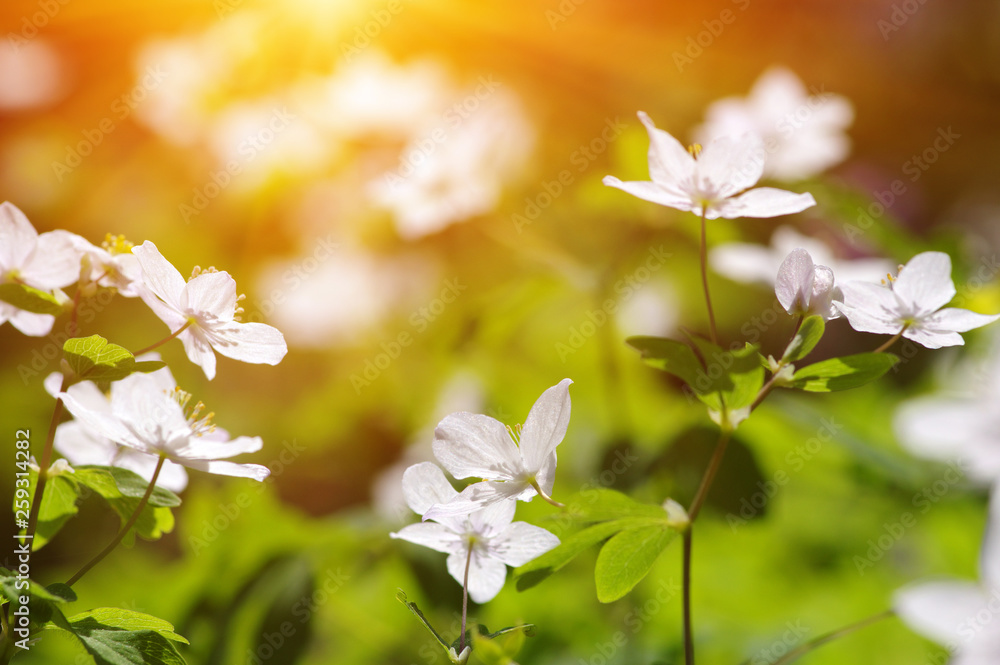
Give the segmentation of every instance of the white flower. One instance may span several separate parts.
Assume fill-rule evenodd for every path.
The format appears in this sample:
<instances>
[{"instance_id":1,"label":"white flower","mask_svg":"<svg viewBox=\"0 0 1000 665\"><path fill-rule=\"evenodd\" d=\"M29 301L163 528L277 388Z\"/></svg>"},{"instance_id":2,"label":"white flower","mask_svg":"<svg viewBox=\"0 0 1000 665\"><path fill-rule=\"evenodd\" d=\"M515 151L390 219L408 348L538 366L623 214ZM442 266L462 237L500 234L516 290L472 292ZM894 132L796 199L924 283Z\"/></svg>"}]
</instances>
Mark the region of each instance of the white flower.
<instances>
[{"instance_id":1,"label":"white flower","mask_svg":"<svg viewBox=\"0 0 1000 665\"><path fill-rule=\"evenodd\" d=\"M90 406L73 392L60 393L68 412L91 430L116 443L150 455L161 456L180 465L214 474L252 478L262 482L270 473L267 468L256 464L240 464L218 460L261 450L261 437L239 437L231 441L214 439L209 435L214 428L211 423L212 413L201 416L202 403L189 407L188 402L190 395L178 390L166 391L161 379L142 373L135 373L113 384L109 410L100 405Z\"/></svg>"},{"instance_id":2,"label":"white flower","mask_svg":"<svg viewBox=\"0 0 1000 665\"><path fill-rule=\"evenodd\" d=\"M142 280L142 272L137 257L131 252L132 244L126 241L123 236L113 236L109 233L100 248L80 236L72 235L72 241L81 255L81 272L80 277L81 287L91 284L116 289L119 294L125 297L136 297L140 295Z\"/></svg>"},{"instance_id":3,"label":"white flower","mask_svg":"<svg viewBox=\"0 0 1000 665\"><path fill-rule=\"evenodd\" d=\"M985 485L1000 481L1000 412L995 408L1000 401L1000 345L989 358L968 358L966 367L949 368L949 386L941 393L908 400L897 411L893 420L894 431L901 445L915 455L955 465L972 480Z\"/></svg>"},{"instance_id":4,"label":"white flower","mask_svg":"<svg viewBox=\"0 0 1000 665\"><path fill-rule=\"evenodd\" d=\"M0 284L15 282L45 291L67 286L77 281L80 270L80 253L74 246L72 234L60 230L48 232L39 235L23 213L11 203L5 202L0 205ZM48 334L55 320L52 315L30 313L0 300L0 324L8 321L23 334L31 336L43 336Z\"/></svg>"},{"instance_id":5,"label":"white flower","mask_svg":"<svg viewBox=\"0 0 1000 665\"><path fill-rule=\"evenodd\" d=\"M564 438L570 418L571 404L568 390L571 380L565 379L546 390L533 405L517 438L502 423L485 415L462 412L449 415L440 422L435 430L434 453L440 463L456 478L477 477L485 480L466 487L457 497L428 509L423 519L462 515L513 498L528 501L538 493L547 499L552 491L557 460L556 447Z\"/></svg>"},{"instance_id":6,"label":"white flower","mask_svg":"<svg viewBox=\"0 0 1000 665\"><path fill-rule=\"evenodd\" d=\"M425 522L409 525L389 535L448 554L447 568L452 577L463 585L468 566L468 594L476 603L484 603L494 598L502 588L506 578L506 565L520 566L557 546L560 542L557 537L544 529L524 522L513 522L516 501L507 500L466 515L437 517L434 522ZM403 489L407 502L415 512L424 516L432 505L446 503L458 495L446 479L440 468L428 461L410 467L403 475Z\"/></svg>"},{"instance_id":7,"label":"white flower","mask_svg":"<svg viewBox=\"0 0 1000 665\"><path fill-rule=\"evenodd\" d=\"M236 320L238 298L234 279L227 272L204 272L193 277L186 283L180 274L160 253L152 242L146 241L143 245L132 248L143 271L143 281L147 288L141 291L140 296L159 318L164 321L173 332L188 326L178 335L190 360L201 367L209 379L215 378L216 360L213 350L229 358L250 363L278 364L287 352L287 346L281 332L271 326L260 323L243 323Z\"/></svg>"},{"instance_id":8,"label":"white flower","mask_svg":"<svg viewBox=\"0 0 1000 665\"><path fill-rule=\"evenodd\" d=\"M794 316L820 315L825 320L837 318L841 315L832 304L834 298L841 299L840 289L836 286L833 270L826 266L814 264L812 258L805 249L797 248L790 253L780 266L776 280L775 291L778 300L788 313Z\"/></svg>"},{"instance_id":9,"label":"white flower","mask_svg":"<svg viewBox=\"0 0 1000 665\"><path fill-rule=\"evenodd\" d=\"M836 258L830 248L822 241L802 234L792 227L782 226L775 230L770 239L770 248L754 243L726 243L713 248L710 252L710 260L712 267L717 273L737 282L758 282L773 286L780 265L790 252L797 248L805 248L816 263L830 267L841 282L857 280L877 282L897 266L885 259L878 258L845 260Z\"/></svg>"},{"instance_id":10,"label":"white flower","mask_svg":"<svg viewBox=\"0 0 1000 665\"><path fill-rule=\"evenodd\" d=\"M134 472L147 480L151 480L158 461L158 457L116 443L80 420L72 420L60 424L55 431L54 448L73 466L92 465L121 467ZM92 382L85 381L70 386L67 391L82 405L91 410L111 416L111 399ZM188 475L182 466L166 460L157 479L156 485L177 493L183 491L187 485ZM149 374L164 392L173 392L176 388L176 383L166 367ZM47 392L55 397L59 395L63 375L55 371L45 379L44 386ZM224 440L228 438L222 430L204 434L214 440ZM111 382L111 395L120 390L120 382Z\"/></svg>"},{"instance_id":11,"label":"white flower","mask_svg":"<svg viewBox=\"0 0 1000 665\"><path fill-rule=\"evenodd\" d=\"M855 330L880 334L899 334L930 349L964 344L964 340L959 334L995 321L1000 315L984 315L957 308L940 309L953 298L956 292L951 276L951 261L949 255L939 252L924 252L912 258L886 286L861 282L852 282L841 285L844 301L834 303Z\"/></svg>"},{"instance_id":12,"label":"white flower","mask_svg":"<svg viewBox=\"0 0 1000 665\"><path fill-rule=\"evenodd\" d=\"M738 137L746 133L753 133L760 137L768 151L763 175L781 180L793 180L811 177L842 161L849 152L850 142L844 131L853 121L853 110L849 101L841 96L824 92L811 96L796 75L784 67L773 67L759 77L747 98L732 97L722 99L708 106L706 123L695 131L696 139L706 143L721 136Z\"/></svg>"},{"instance_id":13,"label":"white flower","mask_svg":"<svg viewBox=\"0 0 1000 665\"><path fill-rule=\"evenodd\" d=\"M946 580L914 584L896 592L893 605L898 616L915 631L947 647L954 654L950 665L993 665L1000 662L1000 490L994 489L991 501L989 522L980 557L980 583L954 580Z\"/></svg>"},{"instance_id":14,"label":"white flower","mask_svg":"<svg viewBox=\"0 0 1000 665\"><path fill-rule=\"evenodd\" d=\"M767 187L751 189L762 176L766 152L759 138L749 134L737 139L722 137L711 142L695 157L667 132L657 129L645 113L639 112L638 116L647 129L650 139L648 159L651 181L623 182L612 176L606 176L603 181L605 185L616 187L644 200L693 213L707 219L749 217L771 217L799 212L816 204L811 194L800 194Z\"/></svg>"}]
</instances>

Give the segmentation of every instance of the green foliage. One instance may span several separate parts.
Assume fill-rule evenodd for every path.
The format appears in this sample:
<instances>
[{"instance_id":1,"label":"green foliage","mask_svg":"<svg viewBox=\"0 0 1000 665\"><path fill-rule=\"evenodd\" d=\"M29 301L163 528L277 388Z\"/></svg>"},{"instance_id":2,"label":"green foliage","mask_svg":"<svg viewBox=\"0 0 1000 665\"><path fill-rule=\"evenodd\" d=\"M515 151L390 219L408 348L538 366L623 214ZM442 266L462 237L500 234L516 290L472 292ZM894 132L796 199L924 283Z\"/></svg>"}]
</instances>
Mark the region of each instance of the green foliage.
<instances>
[{"instance_id":1,"label":"green foliage","mask_svg":"<svg viewBox=\"0 0 1000 665\"><path fill-rule=\"evenodd\" d=\"M8 303L20 309L38 314L60 315L64 310L63 305L50 293L19 283L5 283L0 285L0 300Z\"/></svg>"},{"instance_id":2,"label":"green foliage","mask_svg":"<svg viewBox=\"0 0 1000 665\"><path fill-rule=\"evenodd\" d=\"M822 361L805 367L796 371L787 387L813 392L828 392L852 389L861 386L881 377L900 360L896 355L885 353L864 353Z\"/></svg>"},{"instance_id":3,"label":"green foliage","mask_svg":"<svg viewBox=\"0 0 1000 665\"><path fill-rule=\"evenodd\" d=\"M613 602L623 597L637 585L648 573L660 555L675 537L677 532L664 523L623 530L609 540L602 548L598 556L595 568L595 578L598 600L604 603Z\"/></svg>"},{"instance_id":4,"label":"green foliage","mask_svg":"<svg viewBox=\"0 0 1000 665\"><path fill-rule=\"evenodd\" d=\"M176 649L175 642L187 644L187 640L174 632L171 624L155 617L141 613L117 608L100 608L73 616L68 621L68 630L73 633L98 665L184 665L185 661Z\"/></svg>"},{"instance_id":5,"label":"green foliage","mask_svg":"<svg viewBox=\"0 0 1000 665\"><path fill-rule=\"evenodd\" d=\"M825 324L822 317L813 315L805 318L791 341L786 348L781 359L785 363L793 363L807 356L815 347L821 339L825 331Z\"/></svg>"},{"instance_id":6,"label":"green foliage","mask_svg":"<svg viewBox=\"0 0 1000 665\"><path fill-rule=\"evenodd\" d=\"M99 335L94 335L84 338L71 338L63 344L64 358L73 372L76 380L89 380L97 382L107 382L123 379L135 370L135 358L128 350L107 340Z\"/></svg>"},{"instance_id":7,"label":"green foliage","mask_svg":"<svg viewBox=\"0 0 1000 665\"><path fill-rule=\"evenodd\" d=\"M135 511L149 483L139 475L126 469L114 467L84 465L75 468L74 478L81 485L89 488L101 496L120 517L123 526ZM134 543L134 533L147 540L156 540L173 529L174 518L170 508L181 505L179 497L166 489L155 487L137 522L123 542L127 545Z\"/></svg>"},{"instance_id":8,"label":"green foliage","mask_svg":"<svg viewBox=\"0 0 1000 665\"><path fill-rule=\"evenodd\" d=\"M77 501L80 495L80 486L70 472L48 476L44 494L40 504L33 545L33 549L38 550L45 546L71 517L77 513ZM28 469L31 492L30 501L34 499L34 493L37 487L37 480L38 472L33 468Z\"/></svg>"}]
</instances>

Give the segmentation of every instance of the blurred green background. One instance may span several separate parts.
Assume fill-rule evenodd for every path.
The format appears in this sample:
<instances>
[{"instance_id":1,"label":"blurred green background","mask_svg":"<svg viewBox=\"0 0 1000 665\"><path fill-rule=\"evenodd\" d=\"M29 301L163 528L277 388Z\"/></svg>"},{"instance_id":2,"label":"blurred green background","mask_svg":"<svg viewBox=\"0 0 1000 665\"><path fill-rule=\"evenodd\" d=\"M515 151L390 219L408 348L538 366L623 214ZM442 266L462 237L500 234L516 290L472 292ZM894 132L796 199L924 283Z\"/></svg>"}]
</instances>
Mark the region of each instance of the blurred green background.
<instances>
[{"instance_id":1,"label":"blurred green background","mask_svg":"<svg viewBox=\"0 0 1000 665\"><path fill-rule=\"evenodd\" d=\"M792 68L809 88L846 96L856 111L849 159L821 177L789 188L814 193L820 205L792 218L711 222L709 242L763 242L783 223L824 240L843 258L872 255L903 262L925 248L951 252L962 306L988 313L1000 310L995 253L999 245L996 155L1000 146L1000 5L994 2L784 1L678 2L383 0L184 0L129 3L107 0L13 0L0 13L0 198L20 207L39 231L66 228L98 243L108 231L153 242L185 276L196 264L228 270L247 295L245 320L264 320L284 330L291 352L277 368L220 360L217 379L209 383L176 342L161 349L179 383L216 412L216 422L234 434L262 435L266 446L253 460L273 469L266 484L193 474L170 536L118 552L77 585L79 610L114 604L163 616L193 643L185 652L191 664L445 663L445 659L394 595L401 587L450 638L456 636L462 589L444 571L444 556L387 536L416 517L401 503L397 481L404 465L429 458L433 424L450 411L473 410L515 424L544 389L570 376L574 415L560 453L555 497L598 483L658 504L669 496L688 504L714 442L711 423L670 378L644 367L622 341L628 334L706 333L695 218L634 199L599 183L604 174L645 180L647 139L637 109L685 142L715 98L744 94L773 63ZM891 430L892 413L903 398L935 389L959 354L910 348L912 358L878 384L835 396L777 394L740 429L695 537L694 610L699 663L771 662L793 644L883 610L900 584L936 573L974 577L985 514L983 491L960 482L923 513L913 499L946 471L902 452ZM609 606L596 602L592 552L534 590L518 594L513 584L471 615L493 629L523 621L539 626L516 659L523 664L680 663L679 546L673 546L633 594ZM27 338L7 325L0 328L0 433L13 460L14 429L29 428L40 447L53 405L41 386L58 341ZM943 653L891 619L808 656L808 663L925 663ZM95 498L33 562L43 582L62 579L113 536L118 522ZM146 346L167 333L141 302L95 301L81 328L133 349ZM888 206L859 246L848 242L845 227L948 127L961 137ZM746 324L776 306L771 290L712 276L721 339L739 341ZM16 663L87 663L67 639L53 633ZM825 356L872 349L875 343L838 320L817 352ZM445 153L459 168L410 192L406 170ZM869 568L856 561L909 511L916 522ZM794 325L784 313L760 333L764 352L779 353ZM544 526L553 509L537 502L519 505L518 517ZM984 363L989 332L967 335L966 357ZM660 270L641 271L651 252L670 254ZM724 10L736 18L718 28Z\"/></svg>"}]
</instances>

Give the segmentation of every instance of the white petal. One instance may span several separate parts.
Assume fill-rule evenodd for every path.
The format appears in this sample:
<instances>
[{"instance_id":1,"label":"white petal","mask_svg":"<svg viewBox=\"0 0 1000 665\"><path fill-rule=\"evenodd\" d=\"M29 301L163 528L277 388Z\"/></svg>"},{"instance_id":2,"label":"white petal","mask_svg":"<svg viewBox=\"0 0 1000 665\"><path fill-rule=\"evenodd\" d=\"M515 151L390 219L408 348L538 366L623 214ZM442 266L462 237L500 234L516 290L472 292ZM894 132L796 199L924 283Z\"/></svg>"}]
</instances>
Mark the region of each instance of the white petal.
<instances>
[{"instance_id":1,"label":"white petal","mask_svg":"<svg viewBox=\"0 0 1000 665\"><path fill-rule=\"evenodd\" d=\"M814 264L812 258L805 249L797 248L787 255L779 268L775 283L775 291L778 301L789 314L796 315L804 313L808 308L814 274Z\"/></svg>"},{"instance_id":2,"label":"white petal","mask_svg":"<svg viewBox=\"0 0 1000 665\"><path fill-rule=\"evenodd\" d=\"M617 178L609 175L604 177L602 181L604 185L617 188L643 200L685 211L691 211L694 206L690 197L664 188L654 182L646 181L630 181L624 182Z\"/></svg>"},{"instance_id":3,"label":"white petal","mask_svg":"<svg viewBox=\"0 0 1000 665\"><path fill-rule=\"evenodd\" d=\"M694 176L696 167L694 158L674 137L665 131L656 128L653 122L646 113L639 111L637 115L647 130L650 141L648 156L649 168L651 179L660 186L676 193L678 183L689 180Z\"/></svg>"},{"instance_id":4,"label":"white petal","mask_svg":"<svg viewBox=\"0 0 1000 665\"><path fill-rule=\"evenodd\" d=\"M492 600L500 591L504 584L506 576L506 567L502 562L481 555L478 548L474 548L469 566L468 585L469 596L474 601L481 604ZM447 562L448 571L459 584L463 583L467 560L466 551L449 555Z\"/></svg>"},{"instance_id":5,"label":"white petal","mask_svg":"<svg viewBox=\"0 0 1000 665\"><path fill-rule=\"evenodd\" d=\"M133 449L122 447L112 465L133 471L148 481L152 478L158 460L157 456L146 454ZM157 479L156 485L173 492L178 493L184 490L188 483L188 475L184 467L169 460L165 460Z\"/></svg>"},{"instance_id":6,"label":"white petal","mask_svg":"<svg viewBox=\"0 0 1000 665\"><path fill-rule=\"evenodd\" d=\"M180 310L180 299L185 286L185 281L176 268L165 259L153 243L147 240L141 245L132 248L132 252L138 259L143 272L143 281L153 292L157 296L175 309Z\"/></svg>"},{"instance_id":7,"label":"white petal","mask_svg":"<svg viewBox=\"0 0 1000 665\"><path fill-rule=\"evenodd\" d=\"M177 463L190 468L212 474L253 479L262 482L270 475L270 470L262 465L252 464L241 464L224 461L214 461L192 460L180 458L173 458Z\"/></svg>"},{"instance_id":8,"label":"white petal","mask_svg":"<svg viewBox=\"0 0 1000 665\"><path fill-rule=\"evenodd\" d=\"M135 292L152 311L159 318L167 325L171 332L176 331L186 323L188 319L176 306L163 301L148 287L143 283L136 286Z\"/></svg>"},{"instance_id":9,"label":"white petal","mask_svg":"<svg viewBox=\"0 0 1000 665\"><path fill-rule=\"evenodd\" d=\"M748 191L727 201L724 210L720 215L726 218L748 217L761 218L766 218L796 213L816 205L816 201L810 193L799 194L783 190L766 187L760 187Z\"/></svg>"},{"instance_id":10,"label":"white petal","mask_svg":"<svg viewBox=\"0 0 1000 665\"><path fill-rule=\"evenodd\" d=\"M484 415L460 412L445 417L436 427L433 451L440 463L456 478L478 477L493 480L515 480L525 473L524 465L520 452L504 426L496 420Z\"/></svg>"},{"instance_id":11,"label":"white petal","mask_svg":"<svg viewBox=\"0 0 1000 665\"><path fill-rule=\"evenodd\" d=\"M81 421L75 420L60 424L55 431L54 449L62 455L74 466L91 464L98 465L110 465L120 447Z\"/></svg>"},{"instance_id":12,"label":"white petal","mask_svg":"<svg viewBox=\"0 0 1000 665\"><path fill-rule=\"evenodd\" d=\"M915 455L948 463L961 463L961 469L971 477L982 482L989 482L1000 476L1000 433L996 429L988 407L975 400L933 397L927 397L908 401L896 411L893 421L893 427L900 444Z\"/></svg>"},{"instance_id":13,"label":"white petal","mask_svg":"<svg viewBox=\"0 0 1000 665\"><path fill-rule=\"evenodd\" d=\"M748 134L738 138L726 136L715 139L706 146L696 161L698 178L705 179L712 184L721 198L728 198L756 184L762 175L766 155L763 143L757 136Z\"/></svg>"},{"instance_id":14,"label":"white petal","mask_svg":"<svg viewBox=\"0 0 1000 665\"><path fill-rule=\"evenodd\" d=\"M834 304L840 312L846 317L853 328L858 331L879 334L896 334L904 327L897 310L899 306L897 299L891 290L880 285L856 281L840 285L844 302Z\"/></svg>"},{"instance_id":15,"label":"white petal","mask_svg":"<svg viewBox=\"0 0 1000 665\"><path fill-rule=\"evenodd\" d=\"M486 481L469 485L453 499L443 504L435 504L423 514L423 519L440 521L464 516L492 505L507 501L515 498L526 500L537 493L525 482L508 481L508 482Z\"/></svg>"},{"instance_id":16,"label":"white petal","mask_svg":"<svg viewBox=\"0 0 1000 665\"><path fill-rule=\"evenodd\" d=\"M988 521L980 558L980 567L981 579L986 587L993 589L1000 589L1000 484L993 488L991 495Z\"/></svg>"},{"instance_id":17,"label":"white petal","mask_svg":"<svg viewBox=\"0 0 1000 665\"><path fill-rule=\"evenodd\" d=\"M958 333L952 332L939 332L931 330L927 330L917 326L912 326L903 332L903 337L930 349L936 349L951 346L959 346L964 345L964 340Z\"/></svg>"},{"instance_id":18,"label":"white petal","mask_svg":"<svg viewBox=\"0 0 1000 665\"><path fill-rule=\"evenodd\" d=\"M205 335L201 330L191 327L181 333L178 337L181 341L188 357L193 363L200 366L209 380L213 379L216 373L216 359L215 354Z\"/></svg>"},{"instance_id":19,"label":"white petal","mask_svg":"<svg viewBox=\"0 0 1000 665\"><path fill-rule=\"evenodd\" d=\"M464 573L464 559L465 551L462 537L442 525L431 522L426 522L409 525L394 533L390 533L390 537L404 540L442 552L451 554L461 552L463 559L463 575Z\"/></svg>"},{"instance_id":20,"label":"white petal","mask_svg":"<svg viewBox=\"0 0 1000 665\"><path fill-rule=\"evenodd\" d=\"M1000 315L986 315L959 308L944 308L929 316L923 318L920 322L920 328L942 332L965 332L991 323L1000 319Z\"/></svg>"},{"instance_id":21,"label":"white petal","mask_svg":"<svg viewBox=\"0 0 1000 665\"><path fill-rule=\"evenodd\" d=\"M408 506L417 514L422 515L434 504L446 503L458 496L458 493L446 479L442 470L436 465L430 462L422 462L409 467L404 471L402 479L402 491Z\"/></svg>"},{"instance_id":22,"label":"white petal","mask_svg":"<svg viewBox=\"0 0 1000 665\"><path fill-rule=\"evenodd\" d=\"M0 206L0 273L15 268L19 269L28 258L35 248L38 236L37 232L22 211L11 203L5 201Z\"/></svg>"},{"instance_id":23,"label":"white petal","mask_svg":"<svg viewBox=\"0 0 1000 665\"><path fill-rule=\"evenodd\" d=\"M833 307L833 300L842 300L843 296L841 289L836 286L833 272L828 266L816 265L813 272L812 291L809 301L808 313L822 316L826 320L840 317L839 311Z\"/></svg>"},{"instance_id":24,"label":"white petal","mask_svg":"<svg viewBox=\"0 0 1000 665\"><path fill-rule=\"evenodd\" d=\"M263 446L261 437L240 436L230 441L218 441L196 436L189 438L185 447L179 450L174 451L177 456L197 460L213 460L229 458L240 454L258 452Z\"/></svg>"},{"instance_id":25,"label":"white petal","mask_svg":"<svg viewBox=\"0 0 1000 665\"><path fill-rule=\"evenodd\" d=\"M75 418L91 430L116 443L133 447L143 452L156 454L158 451L129 431L118 418L108 414L94 412L77 402L71 394L63 393L62 398L65 407Z\"/></svg>"},{"instance_id":26,"label":"white petal","mask_svg":"<svg viewBox=\"0 0 1000 665\"><path fill-rule=\"evenodd\" d=\"M514 522L498 537L491 539L489 546L490 555L508 565L515 566L520 566L561 544L559 538L545 529L523 522Z\"/></svg>"},{"instance_id":27,"label":"white petal","mask_svg":"<svg viewBox=\"0 0 1000 665\"><path fill-rule=\"evenodd\" d=\"M7 321L24 335L35 337L45 336L50 333L55 321L55 316L46 314L38 314L19 309L4 302L0 302L0 323Z\"/></svg>"},{"instance_id":28,"label":"white petal","mask_svg":"<svg viewBox=\"0 0 1000 665\"><path fill-rule=\"evenodd\" d=\"M957 644L967 639L959 633L960 626L974 617L987 600L980 586L973 583L954 581L935 581L908 586L896 592L893 601L893 605L899 617L910 627L917 632L941 644Z\"/></svg>"},{"instance_id":29,"label":"white petal","mask_svg":"<svg viewBox=\"0 0 1000 665\"><path fill-rule=\"evenodd\" d=\"M28 260L22 267L22 279L27 284L45 290L65 287L78 281L80 274L82 253L78 249L73 239L75 235L65 231L57 230L39 235L36 246Z\"/></svg>"},{"instance_id":30,"label":"white petal","mask_svg":"<svg viewBox=\"0 0 1000 665\"><path fill-rule=\"evenodd\" d=\"M228 322L233 320L237 302L236 283L228 273L223 272L203 273L192 279L186 284L180 299L182 310L193 313L208 314L211 319Z\"/></svg>"},{"instance_id":31,"label":"white petal","mask_svg":"<svg viewBox=\"0 0 1000 665\"><path fill-rule=\"evenodd\" d=\"M532 407L525 421L520 437L520 452L529 473L536 473L566 435L571 413L571 402L568 388L573 382L567 378L544 391Z\"/></svg>"},{"instance_id":32,"label":"white petal","mask_svg":"<svg viewBox=\"0 0 1000 665\"><path fill-rule=\"evenodd\" d=\"M485 538L491 538L500 534L512 523L516 509L516 499L511 498L491 504L484 508L471 513L468 518L473 531Z\"/></svg>"},{"instance_id":33,"label":"white petal","mask_svg":"<svg viewBox=\"0 0 1000 665\"><path fill-rule=\"evenodd\" d=\"M287 345L281 331L267 324L252 322L245 323L231 322L223 330L216 330L212 346L219 354L246 363L276 365L287 355Z\"/></svg>"},{"instance_id":34,"label":"white petal","mask_svg":"<svg viewBox=\"0 0 1000 665\"><path fill-rule=\"evenodd\" d=\"M952 267L950 257L943 252L924 252L913 257L899 273L893 284L893 289L905 302L913 304L925 311L934 311L946 305L954 296L956 292L951 276Z\"/></svg>"}]
</instances>

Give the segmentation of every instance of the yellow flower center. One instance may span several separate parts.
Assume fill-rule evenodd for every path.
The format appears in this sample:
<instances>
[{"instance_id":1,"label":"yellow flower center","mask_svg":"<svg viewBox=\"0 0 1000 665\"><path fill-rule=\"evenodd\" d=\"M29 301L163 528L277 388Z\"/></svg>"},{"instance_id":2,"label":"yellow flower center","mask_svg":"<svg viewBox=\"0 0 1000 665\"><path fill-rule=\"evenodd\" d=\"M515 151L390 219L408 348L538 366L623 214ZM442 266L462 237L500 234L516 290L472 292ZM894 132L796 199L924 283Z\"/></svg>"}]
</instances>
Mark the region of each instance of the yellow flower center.
<instances>
[{"instance_id":1,"label":"yellow flower center","mask_svg":"<svg viewBox=\"0 0 1000 665\"><path fill-rule=\"evenodd\" d=\"M113 255L130 253L135 244L127 240L123 234L115 235L107 233L102 245L103 248Z\"/></svg>"}]
</instances>

